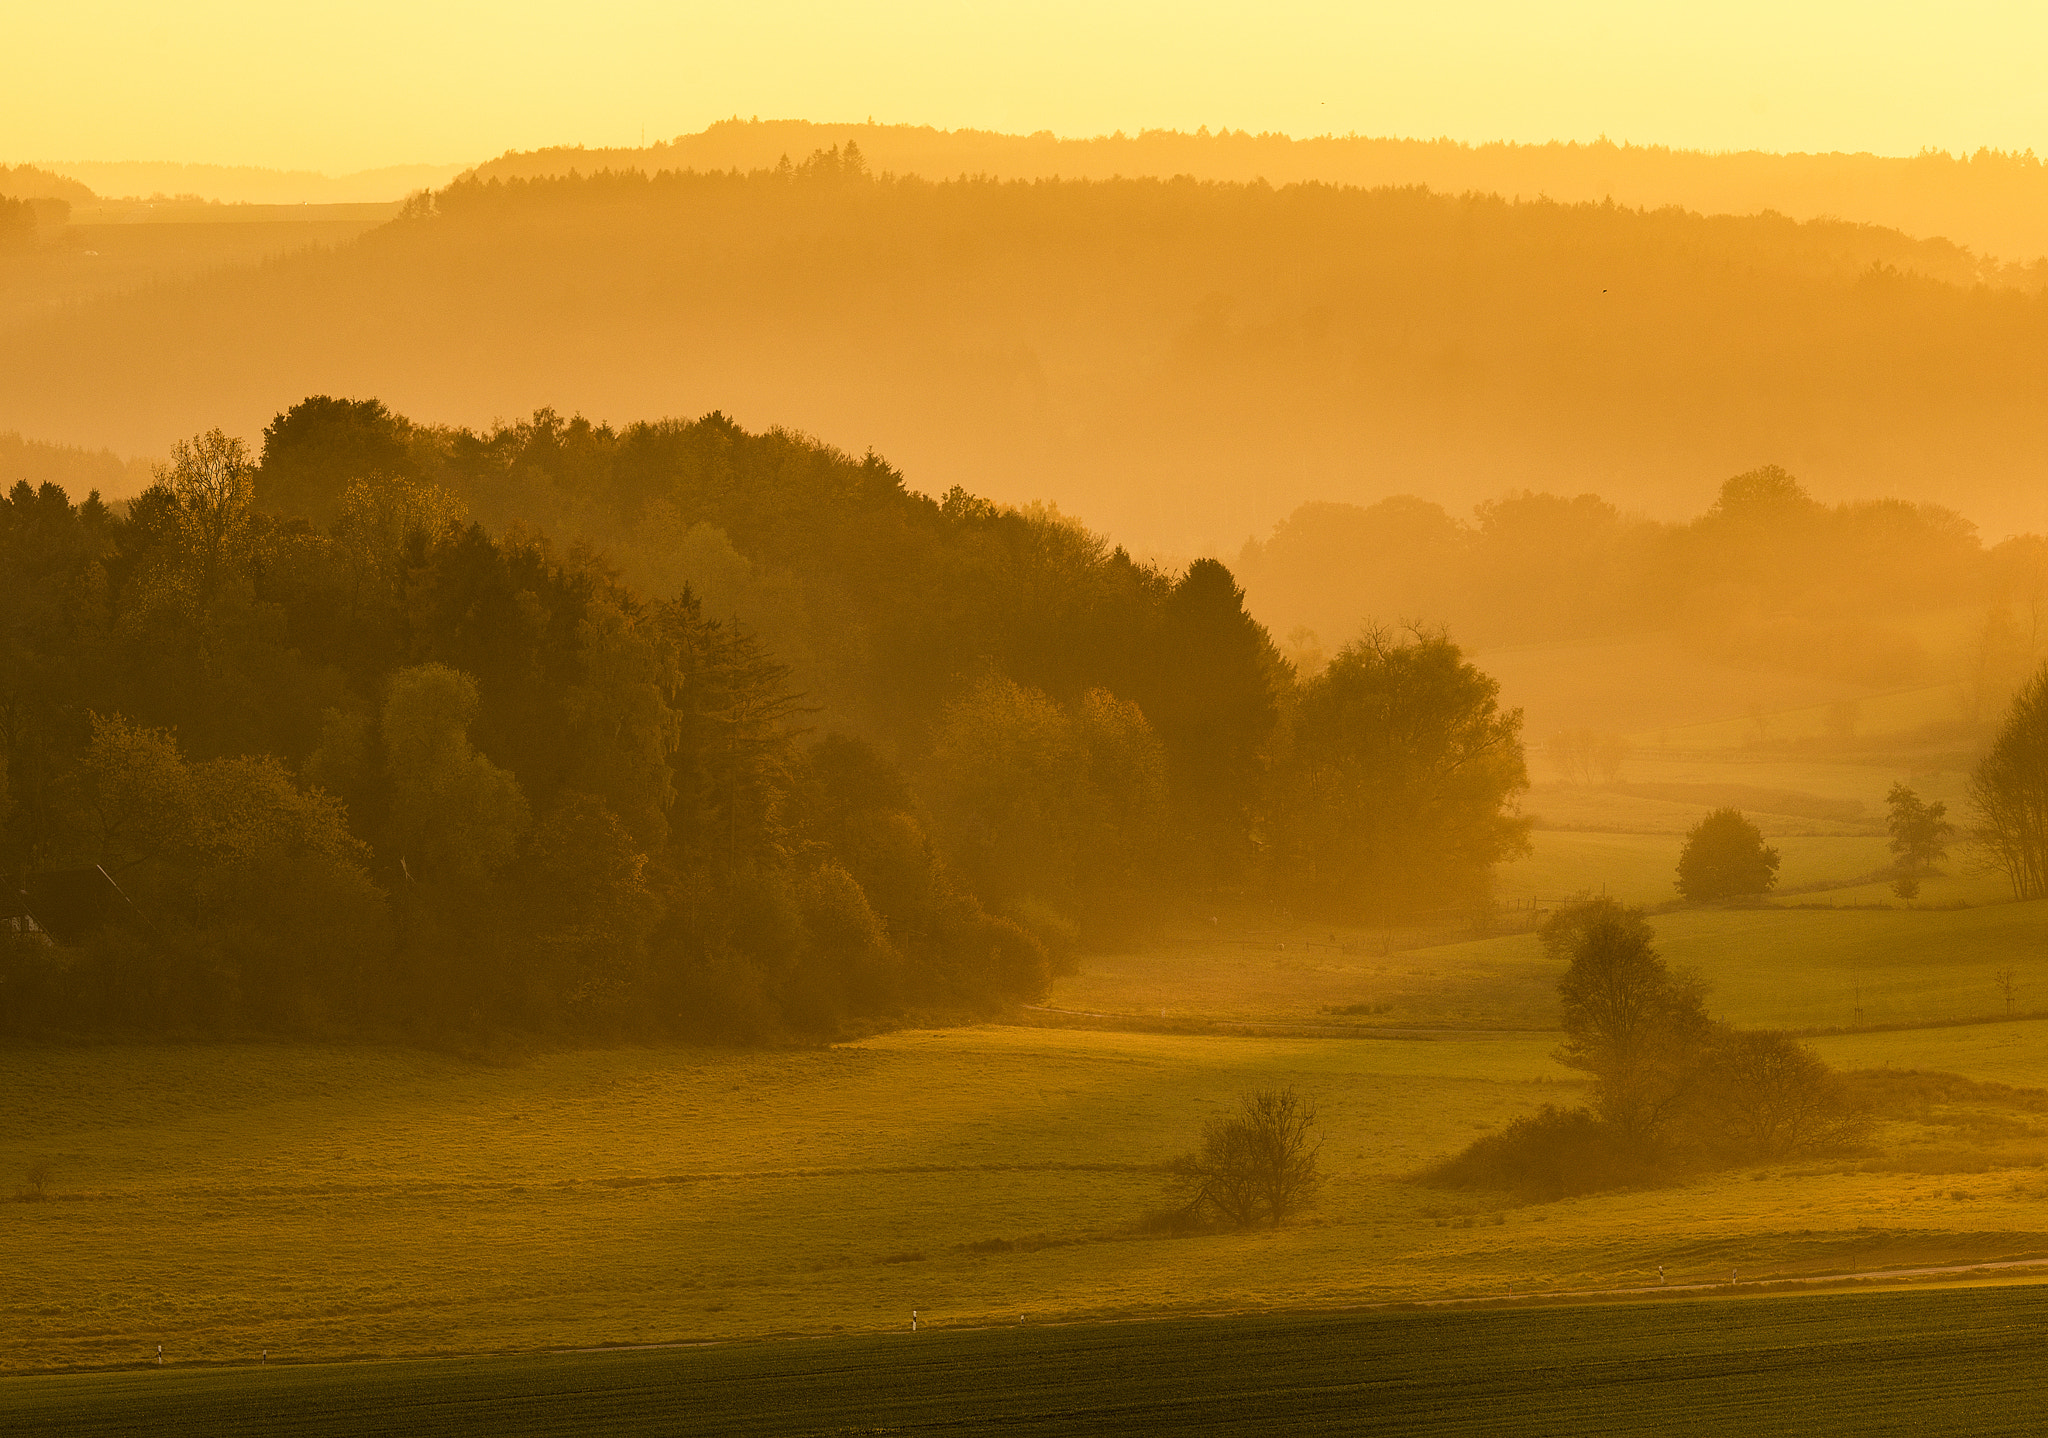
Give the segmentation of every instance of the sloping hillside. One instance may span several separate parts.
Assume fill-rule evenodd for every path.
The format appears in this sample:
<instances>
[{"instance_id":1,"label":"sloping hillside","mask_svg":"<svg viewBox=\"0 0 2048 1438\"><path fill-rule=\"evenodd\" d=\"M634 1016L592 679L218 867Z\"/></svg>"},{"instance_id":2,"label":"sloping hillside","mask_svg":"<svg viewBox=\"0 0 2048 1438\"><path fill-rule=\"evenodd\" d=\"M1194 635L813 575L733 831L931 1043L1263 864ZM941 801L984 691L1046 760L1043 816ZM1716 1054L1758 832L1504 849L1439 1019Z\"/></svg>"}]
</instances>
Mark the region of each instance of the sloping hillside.
<instances>
[{"instance_id":1,"label":"sloping hillside","mask_svg":"<svg viewBox=\"0 0 2048 1438\"><path fill-rule=\"evenodd\" d=\"M788 423L856 453L873 445L929 493L958 482L1002 501L1048 499L1129 544L1228 552L1307 498L1367 501L1406 490L1458 507L1513 489L1595 490L1626 508L1694 514L1728 475L1776 461L1825 499L1899 493L1960 508L1993 535L2042 526L2040 425L2048 415L2048 298L1930 279L1968 265L1953 247L1855 225L1311 186L878 180L830 155L786 172L458 184L352 245L82 307L14 330L0 362L0 425L52 440L148 452L215 422L246 434L303 393L377 395L398 408L477 425L549 404L601 418L720 409L746 424Z\"/></svg>"},{"instance_id":2,"label":"sloping hillside","mask_svg":"<svg viewBox=\"0 0 2048 1438\"><path fill-rule=\"evenodd\" d=\"M1753 214L1770 209L1797 219L1833 217L1893 227L1918 236L1943 236L1985 255L2026 262L2048 254L2048 167L2031 154L1926 152L1909 158L1852 153L1715 153L1616 143L1477 144L1410 138L1158 131L1080 139L913 126L733 119L642 148L589 150L577 145L508 153L475 168L480 177L530 177L612 169L751 170L853 142L877 171L941 179L967 174L1013 179L1188 175L1200 180L1339 183L1366 187L1422 184L1438 190L1658 207L1674 205L1707 213Z\"/></svg>"}]
</instances>

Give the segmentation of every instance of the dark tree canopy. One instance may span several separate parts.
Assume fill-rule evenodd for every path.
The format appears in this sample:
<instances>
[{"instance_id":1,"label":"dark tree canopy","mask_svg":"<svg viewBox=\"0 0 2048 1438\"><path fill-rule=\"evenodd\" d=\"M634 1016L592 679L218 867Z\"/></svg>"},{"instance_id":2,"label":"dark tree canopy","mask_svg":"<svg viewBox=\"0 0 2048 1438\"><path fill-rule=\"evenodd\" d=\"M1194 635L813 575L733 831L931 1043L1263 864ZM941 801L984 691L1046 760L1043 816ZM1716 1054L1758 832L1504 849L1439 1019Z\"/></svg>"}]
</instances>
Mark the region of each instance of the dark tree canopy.
<instances>
[{"instance_id":1,"label":"dark tree canopy","mask_svg":"<svg viewBox=\"0 0 2048 1438\"><path fill-rule=\"evenodd\" d=\"M1528 785L1520 736L1521 713L1498 708L1498 684L1473 666L1445 635L1425 633L1398 640L1386 635L1371 635L1349 646L1318 676L1301 685L1270 823L1275 874L1310 896L1360 912L1379 914L1451 905L1483 893L1494 865L1527 850L1528 821L1514 813L1515 800Z\"/></svg>"},{"instance_id":2,"label":"dark tree canopy","mask_svg":"<svg viewBox=\"0 0 2048 1438\"><path fill-rule=\"evenodd\" d=\"M1136 560L1052 510L1004 508L958 490L931 500L876 456L851 457L786 432L749 433L720 415L616 429L546 412L484 432L416 426L374 400L318 396L271 424L260 463L219 430L180 444L162 478L121 512L18 484L0 507L0 860L8 872L98 864L127 877L151 921L34 965L0 1021L15 1030L525 1031L765 1040L857 1030L923 1013L985 1014L1042 995L1053 967L1080 946L1188 896L1287 888L1279 845L1329 846L1315 885L1288 897L1330 911L1470 900L1521 841L1519 720L1446 638L1362 646L1304 689L1213 559L1174 574Z\"/></svg>"},{"instance_id":3,"label":"dark tree canopy","mask_svg":"<svg viewBox=\"0 0 2048 1438\"><path fill-rule=\"evenodd\" d=\"M1763 894L1775 885L1780 856L1776 849L1765 844L1760 830L1738 810L1726 808L1709 813L1688 831L1678 864L1677 887L1682 896L1695 903Z\"/></svg>"},{"instance_id":4,"label":"dark tree canopy","mask_svg":"<svg viewBox=\"0 0 2048 1438\"><path fill-rule=\"evenodd\" d=\"M300 401L266 427L256 490L257 506L274 514L303 516L325 526L339 515L349 483L381 477L413 477L418 469L409 452L410 424L391 413L381 401L338 399L323 395Z\"/></svg>"}]
</instances>

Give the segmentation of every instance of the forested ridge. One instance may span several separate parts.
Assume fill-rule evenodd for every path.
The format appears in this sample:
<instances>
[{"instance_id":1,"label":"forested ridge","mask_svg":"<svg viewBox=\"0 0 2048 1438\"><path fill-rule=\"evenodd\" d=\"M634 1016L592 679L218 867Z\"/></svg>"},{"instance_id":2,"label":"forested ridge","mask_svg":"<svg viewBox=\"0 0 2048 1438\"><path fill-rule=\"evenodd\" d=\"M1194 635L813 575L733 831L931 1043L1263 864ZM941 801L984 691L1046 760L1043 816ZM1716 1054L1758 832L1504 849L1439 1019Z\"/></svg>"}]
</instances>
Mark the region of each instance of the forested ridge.
<instances>
[{"instance_id":1,"label":"forested ridge","mask_svg":"<svg viewBox=\"0 0 2048 1438\"><path fill-rule=\"evenodd\" d=\"M61 318L25 321L0 369L0 423L46 439L160 454L172 438L216 425L253 434L286 393L376 394L401 411L478 425L548 406L610 420L717 409L754 428L784 423L857 452L874 445L937 494L957 483L1008 504L1052 501L1136 547L1227 552L1308 498L1365 501L1415 489L1460 506L1523 487L1581 493L1666 516L1696 513L1721 477L1778 461L1826 498L1903 493L1960 508L1996 533L2039 527L2031 487L2048 365L2048 298L1980 282L1976 259L1955 246L1866 225L1314 184L888 178L843 150L750 173L641 172L451 183L352 244L89 304Z\"/></svg>"},{"instance_id":2,"label":"forested ridge","mask_svg":"<svg viewBox=\"0 0 2048 1438\"><path fill-rule=\"evenodd\" d=\"M1442 192L1534 196L1737 214L1771 210L1798 218L1829 216L1946 239L2007 260L2029 261L2048 251L2048 169L2035 154L1982 149L1967 155L1928 150L1912 156L1838 153L1709 152L1612 141L1525 143L1346 135L1294 136L1229 129L1065 137L1044 131L1028 135L910 125L734 118L637 148L556 147L507 152L472 169L480 179L531 178L610 169L740 171L772 167L781 156L856 145L877 171L936 179L964 175L1009 179L1186 176L1205 181L1339 184L1366 187L1421 184Z\"/></svg>"},{"instance_id":3,"label":"forested ridge","mask_svg":"<svg viewBox=\"0 0 2048 1438\"><path fill-rule=\"evenodd\" d=\"M0 510L4 861L11 876L102 866L134 909L76 943L7 943L4 1024L15 1033L151 1030L685 1035L756 1042L1031 1001L1075 948L1217 896L1260 894L1333 914L1390 914L1477 900L1495 863L1522 845L1520 720L1443 634L1368 635L1306 681L1281 659L1225 566L1207 559L1174 573L1137 561L1051 511L1004 508L955 488L940 501L917 493L879 456L855 458L786 432L750 433L721 415L613 429L548 413L483 432L413 424L376 402L315 397L274 418L258 455L216 430L181 443L154 485L123 509L17 483Z\"/></svg>"}]
</instances>

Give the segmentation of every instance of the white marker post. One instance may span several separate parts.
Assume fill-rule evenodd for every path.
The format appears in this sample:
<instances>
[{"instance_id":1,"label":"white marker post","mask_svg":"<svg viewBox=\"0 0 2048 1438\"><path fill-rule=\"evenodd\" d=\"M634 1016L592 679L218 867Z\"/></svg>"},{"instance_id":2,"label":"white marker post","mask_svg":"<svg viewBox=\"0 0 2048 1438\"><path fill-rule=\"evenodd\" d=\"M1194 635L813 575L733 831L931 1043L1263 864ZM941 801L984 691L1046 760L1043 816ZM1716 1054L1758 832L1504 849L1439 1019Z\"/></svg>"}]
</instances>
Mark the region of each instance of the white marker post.
<instances>
[{"instance_id":1,"label":"white marker post","mask_svg":"<svg viewBox=\"0 0 2048 1438\"><path fill-rule=\"evenodd\" d=\"M912 1328L913 1332L918 1331L919 1325L919 1316L917 1310L913 1310L912 1319Z\"/></svg>"}]
</instances>

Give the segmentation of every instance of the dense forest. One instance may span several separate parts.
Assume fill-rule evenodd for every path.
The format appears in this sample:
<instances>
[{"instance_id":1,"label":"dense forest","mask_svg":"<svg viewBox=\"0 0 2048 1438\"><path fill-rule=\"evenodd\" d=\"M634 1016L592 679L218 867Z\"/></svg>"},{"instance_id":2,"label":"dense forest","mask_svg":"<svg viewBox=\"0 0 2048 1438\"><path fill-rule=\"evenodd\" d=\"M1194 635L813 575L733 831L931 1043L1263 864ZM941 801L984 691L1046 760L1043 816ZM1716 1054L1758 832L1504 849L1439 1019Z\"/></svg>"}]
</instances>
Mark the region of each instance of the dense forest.
<instances>
[{"instance_id":1,"label":"dense forest","mask_svg":"<svg viewBox=\"0 0 2048 1438\"><path fill-rule=\"evenodd\" d=\"M606 419L717 409L752 427L783 423L857 453L874 446L939 492L957 483L1005 504L1047 500L1146 553L1228 553L1307 499L1362 502L1418 489L1461 508L1513 489L1585 492L1670 519L1699 512L1723 476L1781 462L1821 496L1905 494L1958 508L1995 533L2041 527L2033 485L2048 397L2048 296L1972 283L1975 261L1954 246L1861 225L1384 189L1160 179L1020 182L876 177L856 155L830 152L756 173L631 173L451 184L351 243L22 320L0 358L0 424L65 442L161 455L171 439L216 425L254 434L286 394L377 394L398 409L477 426L549 405Z\"/></svg>"},{"instance_id":2,"label":"dense forest","mask_svg":"<svg viewBox=\"0 0 2048 1438\"><path fill-rule=\"evenodd\" d=\"M1074 948L1167 911L1255 893L1321 913L1388 915L1479 900L1494 863L1523 847L1521 721L1443 633L1369 634L1312 679L1295 676L1214 559L1172 573L1135 560L1050 511L1007 509L958 489L932 500L874 454L857 459L784 432L750 433L720 415L613 430L549 413L484 432L413 424L376 402L313 397L272 420L258 455L217 430L180 443L151 488L121 508L20 482L0 505L1 860L32 898L40 876L104 868L124 896L112 920L73 943L9 942L3 1021L16 1032L99 1030L639 1034L767 1041L1030 1001ZM800 670L726 602L773 614Z\"/></svg>"},{"instance_id":3,"label":"dense forest","mask_svg":"<svg viewBox=\"0 0 2048 1438\"><path fill-rule=\"evenodd\" d=\"M1675 635L1695 653L1737 665L1818 674L1869 687L1981 679L1992 708L2037 662L2048 634L2048 542L2028 533L1986 547L1969 520L1941 506L1890 499L1823 504L1780 467L1766 467L1728 479L1714 503L1689 522L1669 523L1626 513L1597 495L1510 494L1477 506L1468 521L1411 494L1368 505L1309 503L1239 553L1237 567L1258 612L1292 654L1311 655L1324 637L1340 643L1367 620L1443 623L1480 647L1661 632Z\"/></svg>"},{"instance_id":4,"label":"dense forest","mask_svg":"<svg viewBox=\"0 0 2048 1438\"><path fill-rule=\"evenodd\" d=\"M1925 151L1910 158L1844 153L1703 152L1609 141L1469 144L1452 140L1330 135L1303 137L1225 129L1065 138L1046 132L1024 135L903 125L735 118L641 148L589 149L580 146L509 152L474 169L481 178L528 178L607 169L745 171L772 167L779 158L855 144L878 172L942 179L966 174L1001 179L1094 179L1186 175L1202 181L1339 184L1366 187L1421 185L1452 194L1470 192L1685 209L1708 214L1750 214L1769 209L1801 220L1833 216L1951 240L1983 254L2026 263L2048 254L2048 168L2032 153Z\"/></svg>"}]
</instances>

